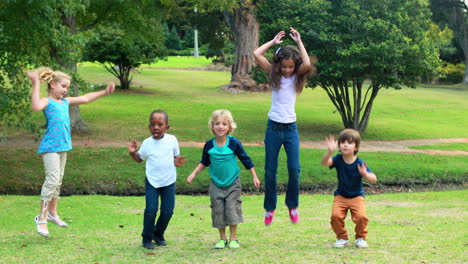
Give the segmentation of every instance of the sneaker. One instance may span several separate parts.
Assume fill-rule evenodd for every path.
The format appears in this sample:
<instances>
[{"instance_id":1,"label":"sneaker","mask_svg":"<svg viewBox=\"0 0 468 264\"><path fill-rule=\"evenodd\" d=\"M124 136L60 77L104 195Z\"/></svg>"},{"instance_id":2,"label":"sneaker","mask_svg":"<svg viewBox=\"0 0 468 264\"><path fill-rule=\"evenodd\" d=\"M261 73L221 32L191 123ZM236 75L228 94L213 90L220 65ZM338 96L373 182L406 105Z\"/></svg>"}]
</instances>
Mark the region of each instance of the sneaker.
<instances>
[{"instance_id":1,"label":"sneaker","mask_svg":"<svg viewBox=\"0 0 468 264\"><path fill-rule=\"evenodd\" d=\"M347 244L348 246L348 240L340 239L339 239L334 243L334 247L337 248L342 248L346 246Z\"/></svg>"},{"instance_id":2,"label":"sneaker","mask_svg":"<svg viewBox=\"0 0 468 264\"><path fill-rule=\"evenodd\" d=\"M142 244L145 249L147 249L151 250L155 249L155 246L152 241L143 241Z\"/></svg>"},{"instance_id":3,"label":"sneaker","mask_svg":"<svg viewBox=\"0 0 468 264\"><path fill-rule=\"evenodd\" d=\"M290 223L297 224L299 220L299 216L298 212L296 208L292 209L290 207L289 212L289 216L291 221L292 222Z\"/></svg>"},{"instance_id":4,"label":"sneaker","mask_svg":"<svg viewBox=\"0 0 468 264\"><path fill-rule=\"evenodd\" d=\"M218 249L222 249L225 248L226 244L227 246L227 241L226 241L222 239L220 240L215 244L214 248Z\"/></svg>"},{"instance_id":5,"label":"sneaker","mask_svg":"<svg viewBox=\"0 0 468 264\"><path fill-rule=\"evenodd\" d=\"M51 222L61 227L66 228L68 227L68 224L66 222L62 221L58 215L55 217L49 214L48 213L47 220L47 221Z\"/></svg>"},{"instance_id":6,"label":"sneaker","mask_svg":"<svg viewBox=\"0 0 468 264\"><path fill-rule=\"evenodd\" d=\"M264 221L265 225L267 226L271 225L271 224L273 220L274 215L274 211L267 211L264 216L265 216Z\"/></svg>"},{"instance_id":7,"label":"sneaker","mask_svg":"<svg viewBox=\"0 0 468 264\"><path fill-rule=\"evenodd\" d=\"M240 246L237 240L231 240L229 243L229 248L234 249L236 249L240 247Z\"/></svg>"},{"instance_id":8,"label":"sneaker","mask_svg":"<svg viewBox=\"0 0 468 264\"><path fill-rule=\"evenodd\" d=\"M356 247L359 248L364 248L368 247L368 243L362 238L358 238L355 242Z\"/></svg>"},{"instance_id":9,"label":"sneaker","mask_svg":"<svg viewBox=\"0 0 468 264\"><path fill-rule=\"evenodd\" d=\"M163 238L165 237L155 237L154 240L156 245L159 246L167 246L167 243L165 239Z\"/></svg>"}]
</instances>

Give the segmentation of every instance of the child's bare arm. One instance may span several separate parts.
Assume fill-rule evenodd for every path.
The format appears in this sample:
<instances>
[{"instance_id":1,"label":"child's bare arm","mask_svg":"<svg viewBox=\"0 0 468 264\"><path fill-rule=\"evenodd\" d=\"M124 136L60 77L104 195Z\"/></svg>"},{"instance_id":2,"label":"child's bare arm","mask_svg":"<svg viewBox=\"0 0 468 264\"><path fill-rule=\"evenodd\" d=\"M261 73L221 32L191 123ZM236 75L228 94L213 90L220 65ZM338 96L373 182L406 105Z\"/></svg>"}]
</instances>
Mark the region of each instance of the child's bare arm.
<instances>
[{"instance_id":1,"label":"child's bare arm","mask_svg":"<svg viewBox=\"0 0 468 264\"><path fill-rule=\"evenodd\" d=\"M75 97L67 97L66 99L69 101L70 105L75 105L86 104L91 102L101 97L112 94L114 92L115 88L114 83L109 83L106 89L100 91L88 93L84 95Z\"/></svg>"},{"instance_id":2,"label":"child's bare arm","mask_svg":"<svg viewBox=\"0 0 468 264\"><path fill-rule=\"evenodd\" d=\"M187 183L192 184L193 179L195 178L197 174L201 172L204 168L206 168L203 164L199 163L195 169L193 171L187 178Z\"/></svg>"},{"instance_id":3,"label":"child's bare arm","mask_svg":"<svg viewBox=\"0 0 468 264\"><path fill-rule=\"evenodd\" d=\"M265 72L269 72L271 67L271 63L266 58L263 54L270 48L283 42L282 39L285 35L285 31L281 31L277 33L277 34L273 39L265 43L261 46L256 49L253 54L255 59L259 65Z\"/></svg>"},{"instance_id":4,"label":"child's bare arm","mask_svg":"<svg viewBox=\"0 0 468 264\"><path fill-rule=\"evenodd\" d=\"M311 64L309 56L302 42L300 34L294 28L290 27L291 33L290 32L290 37L295 41L298 46L300 54L302 60L302 64L299 67L297 71L299 74L303 73L307 71L311 68Z\"/></svg>"},{"instance_id":5,"label":"child's bare arm","mask_svg":"<svg viewBox=\"0 0 468 264\"><path fill-rule=\"evenodd\" d=\"M29 78L30 78L33 88L31 98L31 102L32 110L35 112L41 111L47 107L48 103L48 102L47 98L41 98L40 95L40 81L39 76L37 71L28 71L27 73Z\"/></svg>"},{"instance_id":6,"label":"child's bare arm","mask_svg":"<svg viewBox=\"0 0 468 264\"><path fill-rule=\"evenodd\" d=\"M129 153L132 158L137 162L140 163L143 161L140 157L137 151L137 147L138 148L136 140L132 140L128 148Z\"/></svg>"}]
</instances>

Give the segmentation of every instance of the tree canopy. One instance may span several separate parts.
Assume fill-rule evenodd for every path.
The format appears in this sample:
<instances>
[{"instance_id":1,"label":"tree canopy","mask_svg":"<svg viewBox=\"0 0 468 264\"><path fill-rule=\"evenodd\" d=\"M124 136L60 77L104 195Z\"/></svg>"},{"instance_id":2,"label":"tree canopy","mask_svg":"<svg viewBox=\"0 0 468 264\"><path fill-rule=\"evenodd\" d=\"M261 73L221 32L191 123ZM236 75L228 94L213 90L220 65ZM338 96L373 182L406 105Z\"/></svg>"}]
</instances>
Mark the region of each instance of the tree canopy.
<instances>
[{"instance_id":1,"label":"tree canopy","mask_svg":"<svg viewBox=\"0 0 468 264\"><path fill-rule=\"evenodd\" d=\"M321 0L311 1L293 0L287 1L273 0L261 2L258 17L261 24L261 37L265 40L271 39L277 31L293 26L300 32L304 43L309 52L318 58L317 66L319 71L318 75L310 80L310 86L323 88L341 116L344 126L364 132L367 127L374 100L382 88L393 88L400 89L402 84L413 87L422 73L434 70L438 63L438 51L425 35L431 25L429 8L423 1L415 0L402 1L376 0L363 1L355 0Z\"/></svg>"}]
</instances>

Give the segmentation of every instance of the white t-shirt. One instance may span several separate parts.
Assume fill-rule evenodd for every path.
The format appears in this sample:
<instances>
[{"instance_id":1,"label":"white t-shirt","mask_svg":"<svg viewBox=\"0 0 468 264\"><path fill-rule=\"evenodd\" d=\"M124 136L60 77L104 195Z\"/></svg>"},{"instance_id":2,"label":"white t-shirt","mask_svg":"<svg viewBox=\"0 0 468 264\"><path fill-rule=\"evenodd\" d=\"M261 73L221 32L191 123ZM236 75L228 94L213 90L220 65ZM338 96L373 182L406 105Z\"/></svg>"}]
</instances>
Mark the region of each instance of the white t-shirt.
<instances>
[{"instance_id":1,"label":"white t-shirt","mask_svg":"<svg viewBox=\"0 0 468 264\"><path fill-rule=\"evenodd\" d=\"M291 123L296 122L295 104L296 102L296 93L295 86L296 76L295 74L287 78L281 75L281 79L280 83L281 87L278 91L273 89L272 94L272 104L268 116L270 120L280 123Z\"/></svg>"},{"instance_id":2,"label":"white t-shirt","mask_svg":"<svg viewBox=\"0 0 468 264\"><path fill-rule=\"evenodd\" d=\"M149 182L154 188L164 187L170 185L176 181L176 169L174 161L174 158L180 154L178 142L176 137L166 133L161 139L157 139L150 137L144 140L138 152L141 159L146 161L146 175Z\"/></svg>"}]
</instances>

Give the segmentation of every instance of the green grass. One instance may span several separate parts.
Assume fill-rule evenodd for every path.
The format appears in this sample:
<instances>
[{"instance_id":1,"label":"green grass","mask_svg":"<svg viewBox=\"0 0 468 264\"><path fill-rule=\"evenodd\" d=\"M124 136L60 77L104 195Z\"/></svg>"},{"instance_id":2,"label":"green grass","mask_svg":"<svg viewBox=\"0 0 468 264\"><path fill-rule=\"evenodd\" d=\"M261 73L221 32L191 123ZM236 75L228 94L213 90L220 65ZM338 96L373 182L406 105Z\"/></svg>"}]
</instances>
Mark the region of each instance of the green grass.
<instances>
[{"instance_id":1,"label":"green grass","mask_svg":"<svg viewBox=\"0 0 468 264\"><path fill-rule=\"evenodd\" d=\"M468 191L452 191L396 194L370 195L366 197L367 213L370 220L368 237L369 249L358 249L352 246L342 249L332 248L335 237L329 223L332 195L301 195L300 222L296 225L290 225L287 215L287 210L281 206L284 196L278 197L279 205L272 227L263 226L263 196L243 196L243 211L245 222L238 226L238 238L242 248L235 250L216 250L211 248L218 238L218 231L212 228L208 196L177 196L176 209L166 233L168 246L149 251L141 247L141 234L144 203L144 197L80 196L63 197L59 205L60 215L71 225L66 230L49 224L51 237L47 239L38 236L33 220L39 205L39 198L34 196L0 196L2 234L0 238L0 263L205 263L396 263L466 263L466 223L468 219L466 212ZM353 242L354 226L348 216L346 225Z\"/></svg>"},{"instance_id":2,"label":"green grass","mask_svg":"<svg viewBox=\"0 0 468 264\"><path fill-rule=\"evenodd\" d=\"M67 165L61 193L66 194L94 194L127 195L139 195L144 194L145 163L138 164L131 159L126 148L77 148L68 152ZM394 186L436 188L441 184L465 184L468 176L466 165L468 160L467 156L443 156L420 154L379 153L360 153L359 155L377 175L379 182L377 186L382 191ZM15 194L39 194L44 178L44 171L41 155L35 153L36 149L0 149L0 193ZM314 192L335 189L337 180L336 171L320 166L320 160L325 150L307 149L301 149L301 190ZM204 170L195 180L191 186L184 181L198 163L201 158L202 149L182 147L180 152L189 160L184 166L178 169L177 192L182 194L199 193L207 193L209 181L208 169ZM254 162L257 174L263 183L264 177L264 148L247 146L245 149ZM287 183L286 155L281 151L279 159L278 183L280 192L286 189ZM250 192L258 192L253 186L250 174L239 164L242 169L241 174L244 190Z\"/></svg>"},{"instance_id":3,"label":"green grass","mask_svg":"<svg viewBox=\"0 0 468 264\"><path fill-rule=\"evenodd\" d=\"M457 150L468 151L468 144L466 143L440 143L442 144L431 145L415 146L411 146L408 148L415 149L424 149L443 150Z\"/></svg>"},{"instance_id":4,"label":"green grass","mask_svg":"<svg viewBox=\"0 0 468 264\"><path fill-rule=\"evenodd\" d=\"M147 67L170 68L202 68L207 66L211 64L213 60L207 58L203 56L201 56L197 58L189 56L171 56L164 60L159 60L155 63L149 64L143 64L142 67Z\"/></svg>"}]
</instances>

